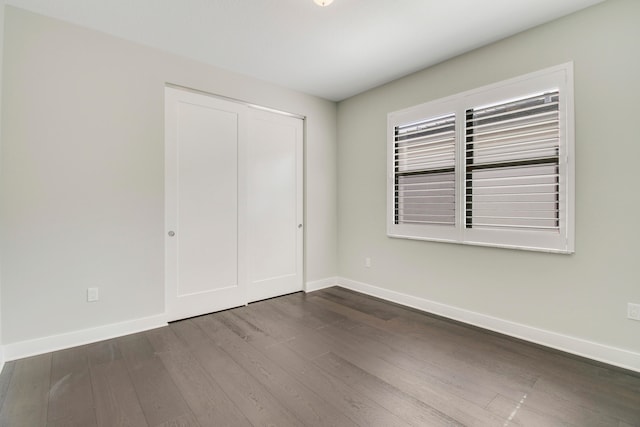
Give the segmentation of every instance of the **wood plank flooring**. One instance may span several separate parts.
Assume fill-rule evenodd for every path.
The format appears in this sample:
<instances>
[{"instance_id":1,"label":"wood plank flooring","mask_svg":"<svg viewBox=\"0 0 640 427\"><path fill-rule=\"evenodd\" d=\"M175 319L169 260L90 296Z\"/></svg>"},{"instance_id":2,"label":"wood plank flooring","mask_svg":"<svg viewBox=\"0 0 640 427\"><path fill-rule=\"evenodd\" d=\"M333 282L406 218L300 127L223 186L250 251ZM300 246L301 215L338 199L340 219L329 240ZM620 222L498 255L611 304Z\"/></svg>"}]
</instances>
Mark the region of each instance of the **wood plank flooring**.
<instances>
[{"instance_id":1,"label":"wood plank flooring","mask_svg":"<svg viewBox=\"0 0 640 427\"><path fill-rule=\"evenodd\" d=\"M421 426L640 426L640 375L609 367L429 315L336 287L308 294L297 293L214 314L173 323L168 327L7 363L0 377L0 427L72 426L150 426L361 426L366 427Z\"/></svg>"}]
</instances>

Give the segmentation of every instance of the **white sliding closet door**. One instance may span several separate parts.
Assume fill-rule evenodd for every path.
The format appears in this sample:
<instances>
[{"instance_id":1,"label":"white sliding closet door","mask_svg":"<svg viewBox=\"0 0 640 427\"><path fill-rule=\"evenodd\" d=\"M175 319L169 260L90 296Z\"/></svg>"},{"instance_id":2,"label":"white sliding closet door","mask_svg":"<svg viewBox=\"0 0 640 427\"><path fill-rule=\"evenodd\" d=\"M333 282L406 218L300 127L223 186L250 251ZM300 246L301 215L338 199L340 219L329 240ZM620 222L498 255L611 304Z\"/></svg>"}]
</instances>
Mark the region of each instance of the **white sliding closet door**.
<instances>
[{"instance_id":1,"label":"white sliding closet door","mask_svg":"<svg viewBox=\"0 0 640 427\"><path fill-rule=\"evenodd\" d=\"M248 196L247 200L248 226L248 258L249 301L255 301L302 290L303 284L303 121L297 118L262 110L250 109L250 117L248 155Z\"/></svg>"},{"instance_id":2,"label":"white sliding closet door","mask_svg":"<svg viewBox=\"0 0 640 427\"><path fill-rule=\"evenodd\" d=\"M243 202L245 167L246 127L248 108L244 105L188 91L165 88L166 117L165 134L166 162L165 166L166 228L165 242L166 254L166 311L169 321L190 317L246 304L247 300L244 246Z\"/></svg>"},{"instance_id":3,"label":"white sliding closet door","mask_svg":"<svg viewBox=\"0 0 640 427\"><path fill-rule=\"evenodd\" d=\"M165 279L167 320L171 321L235 307L254 301L303 290L303 121L298 118L250 107L246 105L186 90L165 88Z\"/></svg>"}]
</instances>

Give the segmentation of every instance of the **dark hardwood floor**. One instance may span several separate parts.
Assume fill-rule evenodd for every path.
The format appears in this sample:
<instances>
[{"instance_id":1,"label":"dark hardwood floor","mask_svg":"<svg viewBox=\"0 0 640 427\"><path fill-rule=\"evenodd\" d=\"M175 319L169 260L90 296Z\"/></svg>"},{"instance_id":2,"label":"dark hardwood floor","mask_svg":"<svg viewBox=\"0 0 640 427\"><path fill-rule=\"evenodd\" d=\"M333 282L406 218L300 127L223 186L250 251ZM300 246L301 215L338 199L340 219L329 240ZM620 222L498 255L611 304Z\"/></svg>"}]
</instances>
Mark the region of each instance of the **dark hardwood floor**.
<instances>
[{"instance_id":1,"label":"dark hardwood floor","mask_svg":"<svg viewBox=\"0 0 640 427\"><path fill-rule=\"evenodd\" d=\"M73 426L366 426L612 426L619 427L640 426L640 375L615 369L428 315L336 287L309 294L298 293L223 312L173 323L168 327L7 363L0 377L0 427Z\"/></svg>"}]
</instances>

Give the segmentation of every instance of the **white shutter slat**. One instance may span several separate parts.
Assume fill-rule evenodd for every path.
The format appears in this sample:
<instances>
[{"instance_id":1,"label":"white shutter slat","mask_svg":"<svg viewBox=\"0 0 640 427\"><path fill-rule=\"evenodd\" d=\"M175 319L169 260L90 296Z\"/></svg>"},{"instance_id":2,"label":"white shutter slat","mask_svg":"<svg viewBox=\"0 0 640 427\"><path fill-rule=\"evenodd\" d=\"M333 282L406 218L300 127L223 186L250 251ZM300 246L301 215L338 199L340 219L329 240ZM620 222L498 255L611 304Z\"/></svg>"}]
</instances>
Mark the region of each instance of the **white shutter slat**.
<instances>
[{"instance_id":1,"label":"white shutter slat","mask_svg":"<svg viewBox=\"0 0 640 427\"><path fill-rule=\"evenodd\" d=\"M532 117L521 117L509 119L498 123L494 122L481 125L471 125L479 121L478 119L467 120L467 130L473 131L474 135L482 136L484 135L509 131L513 129L526 129L538 127L549 127L554 125L558 125L559 121L555 112L546 112Z\"/></svg>"},{"instance_id":2,"label":"white shutter slat","mask_svg":"<svg viewBox=\"0 0 640 427\"><path fill-rule=\"evenodd\" d=\"M474 152L478 157L482 157L486 153L490 153L495 151L502 152L517 152L523 149L538 148L557 148L557 138L553 137L554 138L537 139L526 141L522 141L522 139L515 139L519 142L504 141L491 141L496 143L491 145L487 144L475 143L473 144L474 148L466 150L467 158L473 158Z\"/></svg>"},{"instance_id":3,"label":"white shutter slat","mask_svg":"<svg viewBox=\"0 0 640 427\"><path fill-rule=\"evenodd\" d=\"M549 110L558 110L559 102L559 90L550 90L550 91L519 97L516 99L502 101L492 104L476 106L473 110L475 119L490 119L503 117L510 114L519 114L525 116L535 115L530 111L537 111L546 106Z\"/></svg>"},{"instance_id":4,"label":"white shutter slat","mask_svg":"<svg viewBox=\"0 0 640 427\"><path fill-rule=\"evenodd\" d=\"M450 131L450 129L455 123L455 119L454 115L447 115L409 124L396 126L396 141L403 141L409 138L413 138L417 135L425 135L429 133L441 134Z\"/></svg>"},{"instance_id":5,"label":"white shutter slat","mask_svg":"<svg viewBox=\"0 0 640 427\"><path fill-rule=\"evenodd\" d=\"M500 118L508 114L534 115L541 109L541 105L550 109L557 109L559 105L558 91L553 94L540 94L523 98L509 102L501 102L497 104L480 106L475 107L477 118L488 119Z\"/></svg>"},{"instance_id":6,"label":"white shutter slat","mask_svg":"<svg viewBox=\"0 0 640 427\"><path fill-rule=\"evenodd\" d=\"M487 228L500 228L505 229L509 228L513 229L546 230L550 231L557 230L557 225L551 225L543 226L545 225L521 224L507 224L502 222L498 223L482 222L477 221L474 223L474 227Z\"/></svg>"},{"instance_id":7,"label":"white shutter slat","mask_svg":"<svg viewBox=\"0 0 640 427\"><path fill-rule=\"evenodd\" d=\"M541 143L556 143L558 130L556 127L551 129L546 129L542 131L517 133L513 132L490 138L479 138L474 135L474 144L479 149L486 149L505 145Z\"/></svg>"},{"instance_id":8,"label":"white shutter slat","mask_svg":"<svg viewBox=\"0 0 640 427\"><path fill-rule=\"evenodd\" d=\"M396 164L409 163L421 163L428 165L431 161L454 160L454 154L448 149L446 150L441 150L438 152L427 154L423 152L418 150L414 153L398 153L396 156Z\"/></svg>"},{"instance_id":9,"label":"white shutter slat","mask_svg":"<svg viewBox=\"0 0 640 427\"><path fill-rule=\"evenodd\" d=\"M437 134L423 135L408 139L406 138L397 138L395 146L401 148L412 148L415 146L425 145L426 146L431 145L435 145L443 143L449 143L452 137L456 137L455 136L453 131L448 131L441 133Z\"/></svg>"},{"instance_id":10,"label":"white shutter slat","mask_svg":"<svg viewBox=\"0 0 640 427\"><path fill-rule=\"evenodd\" d=\"M499 177L494 176L485 178L476 178L472 180L476 185L480 185L484 182L501 182L510 181L514 182L525 181L541 180L552 179L557 180L561 176L556 173L554 174L541 174L533 176L528 175L524 176L507 176L507 175ZM467 179L466 182L471 182L471 179Z\"/></svg>"},{"instance_id":11,"label":"white shutter slat","mask_svg":"<svg viewBox=\"0 0 640 427\"><path fill-rule=\"evenodd\" d=\"M399 148L395 150L396 156L401 157L409 157L407 156L412 155L418 156L422 154L426 155L430 155L430 153L450 153L450 142L448 139L446 144L428 145L419 145L411 146L410 148L404 147Z\"/></svg>"},{"instance_id":12,"label":"white shutter slat","mask_svg":"<svg viewBox=\"0 0 640 427\"><path fill-rule=\"evenodd\" d=\"M442 180L443 181L431 182L426 182L422 183L418 182L414 183L406 183L402 184L403 189L404 188L409 189L412 187L416 187L420 186L421 187L428 188L432 186L439 186L445 183L450 184L451 186L455 185L455 181L451 180L452 181L448 181ZM401 186L397 184L395 186L396 190L397 189Z\"/></svg>"}]
</instances>

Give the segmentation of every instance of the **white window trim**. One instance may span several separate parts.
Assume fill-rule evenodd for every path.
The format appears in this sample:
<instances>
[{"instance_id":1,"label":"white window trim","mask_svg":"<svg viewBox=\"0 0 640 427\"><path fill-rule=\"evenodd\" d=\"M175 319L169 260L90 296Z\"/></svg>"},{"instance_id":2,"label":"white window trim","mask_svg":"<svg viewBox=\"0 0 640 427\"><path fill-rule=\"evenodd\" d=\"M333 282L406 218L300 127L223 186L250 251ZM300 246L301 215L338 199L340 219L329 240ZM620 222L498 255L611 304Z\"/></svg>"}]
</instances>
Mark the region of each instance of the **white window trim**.
<instances>
[{"instance_id":1,"label":"white window trim","mask_svg":"<svg viewBox=\"0 0 640 427\"><path fill-rule=\"evenodd\" d=\"M415 106L388 114L387 157L387 234L391 237L456 243L560 253L575 253L575 161L573 63L569 62L553 67ZM465 170L464 165L464 119L467 109L498 102L502 102L538 91L544 91L553 88L560 89L560 143L559 147L560 197L566 199L566 203L560 203L559 232L483 229L477 228L467 229L464 225ZM456 182L455 227L421 224L395 224L395 210L394 130L396 126L450 113L456 113Z\"/></svg>"}]
</instances>

